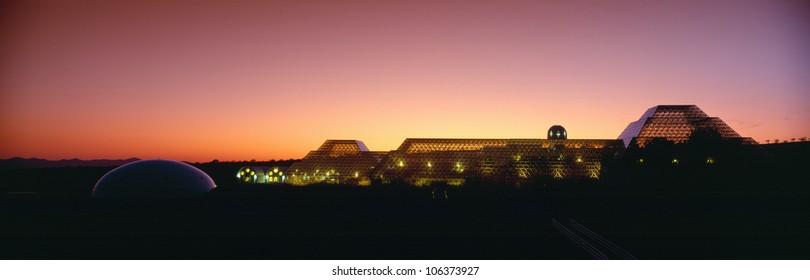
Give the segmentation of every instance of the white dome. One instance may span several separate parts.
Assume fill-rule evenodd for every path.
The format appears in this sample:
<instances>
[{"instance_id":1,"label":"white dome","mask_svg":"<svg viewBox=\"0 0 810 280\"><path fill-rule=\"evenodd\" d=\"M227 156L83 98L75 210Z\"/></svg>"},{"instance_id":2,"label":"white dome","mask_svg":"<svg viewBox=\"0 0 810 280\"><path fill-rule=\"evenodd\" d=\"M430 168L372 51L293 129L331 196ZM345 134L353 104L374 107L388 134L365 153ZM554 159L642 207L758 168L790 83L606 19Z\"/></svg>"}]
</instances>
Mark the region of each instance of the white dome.
<instances>
[{"instance_id":1,"label":"white dome","mask_svg":"<svg viewBox=\"0 0 810 280\"><path fill-rule=\"evenodd\" d=\"M207 174L193 166L182 162L167 160L140 160L123 165L112 170L103 176L96 184L92 193L92 198L174 198L187 197L208 192L216 187L215 183Z\"/></svg>"}]
</instances>

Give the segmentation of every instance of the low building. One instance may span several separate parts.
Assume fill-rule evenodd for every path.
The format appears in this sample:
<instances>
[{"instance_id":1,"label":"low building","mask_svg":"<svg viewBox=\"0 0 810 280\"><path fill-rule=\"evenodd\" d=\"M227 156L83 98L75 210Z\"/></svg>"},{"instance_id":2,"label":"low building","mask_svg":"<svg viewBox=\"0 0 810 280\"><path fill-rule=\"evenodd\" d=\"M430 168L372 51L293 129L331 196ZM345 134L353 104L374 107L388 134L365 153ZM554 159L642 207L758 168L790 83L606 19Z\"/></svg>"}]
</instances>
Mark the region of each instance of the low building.
<instances>
[{"instance_id":1,"label":"low building","mask_svg":"<svg viewBox=\"0 0 810 280\"><path fill-rule=\"evenodd\" d=\"M603 159L615 157L624 147L622 140L606 139L586 139L568 140L566 130L557 124L549 131L554 139L428 139L410 138L405 140L398 149L388 152L370 152L360 140L327 140L318 150L312 151L300 161L290 167L290 183L300 185L315 183L333 183L367 185L373 180L385 183L401 183L419 186L426 186L436 183L445 183L451 185L462 185L471 180L483 180L519 183L544 177L560 179L571 178L583 178L600 179Z\"/></svg>"}]
</instances>

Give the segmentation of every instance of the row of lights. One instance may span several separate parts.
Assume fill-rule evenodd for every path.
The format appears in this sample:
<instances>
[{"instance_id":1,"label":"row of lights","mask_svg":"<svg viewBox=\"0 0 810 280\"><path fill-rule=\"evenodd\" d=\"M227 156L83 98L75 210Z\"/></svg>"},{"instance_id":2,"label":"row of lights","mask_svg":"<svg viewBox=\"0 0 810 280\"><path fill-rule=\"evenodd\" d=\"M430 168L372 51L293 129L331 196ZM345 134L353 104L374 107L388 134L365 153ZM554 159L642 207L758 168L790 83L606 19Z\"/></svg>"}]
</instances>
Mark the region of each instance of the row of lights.
<instances>
[{"instance_id":1,"label":"row of lights","mask_svg":"<svg viewBox=\"0 0 810 280\"><path fill-rule=\"evenodd\" d=\"M239 172L236 176L239 180L240 179L244 177L245 182L250 181L248 180L252 177L253 180L257 180L258 176L259 175L255 174L255 170L251 170L250 168L246 168L246 169ZM282 177L282 181L284 180L285 176L284 176L282 171L279 171L277 167L275 168L274 168L272 172L268 172L268 173L263 176L265 176L265 180L270 180L270 173L276 173L277 175ZM276 177L275 175L274 178Z\"/></svg>"},{"instance_id":2,"label":"row of lights","mask_svg":"<svg viewBox=\"0 0 810 280\"><path fill-rule=\"evenodd\" d=\"M708 157L706 160L706 164L712 164L714 163L714 159L712 157ZM673 165L677 165L679 164L679 160L677 158L673 158L671 162ZM645 162L643 158L641 158L637 160L639 164L643 164ZM578 161L579 163L579 158Z\"/></svg>"},{"instance_id":3,"label":"row of lights","mask_svg":"<svg viewBox=\"0 0 810 280\"><path fill-rule=\"evenodd\" d=\"M456 162L454 169L456 171L460 173L464 171L463 165L459 162ZM401 160L399 160L397 164L397 166L401 168L405 166L404 162ZM432 168L433 166L432 162L430 161L429 160L426 164L426 165L428 168Z\"/></svg>"}]
</instances>

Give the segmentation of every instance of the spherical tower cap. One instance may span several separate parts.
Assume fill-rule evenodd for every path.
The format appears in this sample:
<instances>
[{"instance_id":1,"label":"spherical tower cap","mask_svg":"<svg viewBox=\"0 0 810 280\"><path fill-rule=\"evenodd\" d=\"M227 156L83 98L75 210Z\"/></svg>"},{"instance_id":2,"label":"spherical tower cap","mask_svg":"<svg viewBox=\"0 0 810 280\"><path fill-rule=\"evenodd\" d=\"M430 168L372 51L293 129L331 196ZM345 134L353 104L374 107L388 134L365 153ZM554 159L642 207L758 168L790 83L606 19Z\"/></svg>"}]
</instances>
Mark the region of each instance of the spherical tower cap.
<instances>
[{"instance_id":1,"label":"spherical tower cap","mask_svg":"<svg viewBox=\"0 0 810 280\"><path fill-rule=\"evenodd\" d=\"M560 125L553 125L548 131L548 139L567 139L567 133L564 127Z\"/></svg>"}]
</instances>

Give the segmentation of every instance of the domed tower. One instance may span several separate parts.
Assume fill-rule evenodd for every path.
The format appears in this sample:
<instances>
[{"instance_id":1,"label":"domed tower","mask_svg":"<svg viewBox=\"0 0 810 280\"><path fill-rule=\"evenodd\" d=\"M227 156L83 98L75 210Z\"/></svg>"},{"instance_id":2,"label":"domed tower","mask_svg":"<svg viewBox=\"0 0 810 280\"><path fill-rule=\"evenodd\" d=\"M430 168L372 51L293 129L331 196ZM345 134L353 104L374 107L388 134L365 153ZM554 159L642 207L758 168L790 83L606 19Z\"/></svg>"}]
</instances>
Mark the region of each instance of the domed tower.
<instances>
[{"instance_id":1,"label":"domed tower","mask_svg":"<svg viewBox=\"0 0 810 280\"><path fill-rule=\"evenodd\" d=\"M565 128L560 125L555 125L548 129L548 139L563 139L561 140L567 139L567 133L565 129Z\"/></svg>"}]
</instances>

